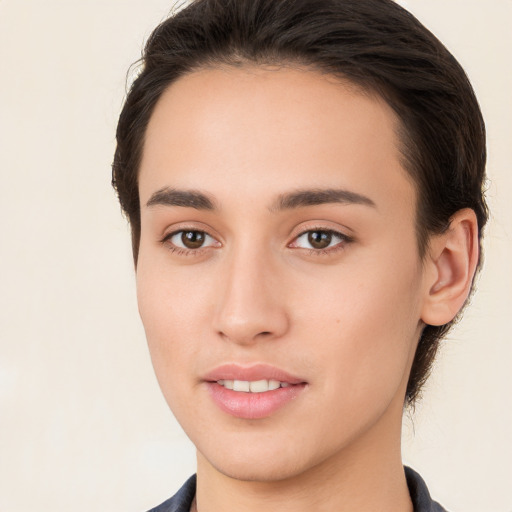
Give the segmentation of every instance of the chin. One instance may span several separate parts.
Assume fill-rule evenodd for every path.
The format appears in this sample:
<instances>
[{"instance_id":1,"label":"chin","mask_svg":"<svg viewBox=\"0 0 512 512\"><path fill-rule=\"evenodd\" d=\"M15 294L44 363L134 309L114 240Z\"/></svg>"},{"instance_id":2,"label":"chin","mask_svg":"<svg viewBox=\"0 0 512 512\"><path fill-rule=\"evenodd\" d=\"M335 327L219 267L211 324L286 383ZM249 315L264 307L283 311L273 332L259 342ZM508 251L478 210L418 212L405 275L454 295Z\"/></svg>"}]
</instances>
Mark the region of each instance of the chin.
<instances>
[{"instance_id":1,"label":"chin","mask_svg":"<svg viewBox=\"0 0 512 512\"><path fill-rule=\"evenodd\" d=\"M273 460L261 460L255 463L249 463L245 461L237 463L231 463L224 461L218 465L212 464L215 469L225 476L232 479L249 482L274 482L287 480L300 474L305 470L301 466L293 463L275 459L278 458L274 456Z\"/></svg>"},{"instance_id":2,"label":"chin","mask_svg":"<svg viewBox=\"0 0 512 512\"><path fill-rule=\"evenodd\" d=\"M198 451L198 461L202 460L224 476L241 481L254 482L277 482L296 477L317 465L322 459L314 461L315 457L307 458L307 446L300 450L295 443L285 443L281 438L281 442L259 443L254 440L251 444L242 442L232 443L228 446L217 444L214 450L208 450L208 446L204 451ZM232 449L238 444L239 449Z\"/></svg>"}]
</instances>

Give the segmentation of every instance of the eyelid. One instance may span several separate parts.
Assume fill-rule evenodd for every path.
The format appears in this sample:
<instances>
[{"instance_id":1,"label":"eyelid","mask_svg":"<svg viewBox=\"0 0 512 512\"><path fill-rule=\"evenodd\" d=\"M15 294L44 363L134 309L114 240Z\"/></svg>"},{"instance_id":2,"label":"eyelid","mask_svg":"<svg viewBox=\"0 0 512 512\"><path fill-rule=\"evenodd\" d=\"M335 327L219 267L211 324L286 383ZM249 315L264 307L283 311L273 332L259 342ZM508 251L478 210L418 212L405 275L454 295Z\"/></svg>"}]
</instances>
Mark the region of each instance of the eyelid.
<instances>
[{"instance_id":1,"label":"eyelid","mask_svg":"<svg viewBox=\"0 0 512 512\"><path fill-rule=\"evenodd\" d=\"M200 253L211 248L217 248L222 246L222 242L219 241L218 236L212 234L210 229L203 225L199 226L197 225L183 224L185 225L172 226L172 229L168 229L160 238L159 242L173 252L177 252L179 254L186 254L191 255ZM179 246L171 242L171 239L175 236L184 232L198 232L202 233L213 240L215 243L193 249Z\"/></svg>"},{"instance_id":2,"label":"eyelid","mask_svg":"<svg viewBox=\"0 0 512 512\"><path fill-rule=\"evenodd\" d=\"M216 242L215 238L203 231L197 230L192 230L182 229L169 234L166 238L166 241L170 241L177 236L181 234L186 233L194 232L201 233L205 235L205 244L200 246L195 249L187 248L189 247L179 245L175 242L172 242L172 244L181 249L188 250L198 250L215 245L211 243L207 243L208 238L209 239L214 242Z\"/></svg>"},{"instance_id":3,"label":"eyelid","mask_svg":"<svg viewBox=\"0 0 512 512\"><path fill-rule=\"evenodd\" d=\"M319 231L332 233L352 241L355 239L354 230L346 226L338 224L334 225L327 221L319 220L314 220L309 222L304 222L292 230L291 237L295 239L304 234L313 231Z\"/></svg>"},{"instance_id":4,"label":"eyelid","mask_svg":"<svg viewBox=\"0 0 512 512\"><path fill-rule=\"evenodd\" d=\"M180 232L185 231L193 231L202 232L208 235L216 240L220 242L220 238L216 231L208 225L202 222L190 221L185 221L183 222L177 222L167 226L162 232L163 234L160 236L161 240Z\"/></svg>"},{"instance_id":5,"label":"eyelid","mask_svg":"<svg viewBox=\"0 0 512 512\"><path fill-rule=\"evenodd\" d=\"M345 248L346 245L354 241L354 237L343 232L342 230L329 227L325 225L315 225L304 227L296 234L288 245L288 247L295 249L302 249L308 251L312 254L318 255L321 254L327 254ZM307 234L315 231L318 232L328 233L340 239L340 241L334 245L322 249L310 247L310 248L294 245L299 238Z\"/></svg>"}]
</instances>

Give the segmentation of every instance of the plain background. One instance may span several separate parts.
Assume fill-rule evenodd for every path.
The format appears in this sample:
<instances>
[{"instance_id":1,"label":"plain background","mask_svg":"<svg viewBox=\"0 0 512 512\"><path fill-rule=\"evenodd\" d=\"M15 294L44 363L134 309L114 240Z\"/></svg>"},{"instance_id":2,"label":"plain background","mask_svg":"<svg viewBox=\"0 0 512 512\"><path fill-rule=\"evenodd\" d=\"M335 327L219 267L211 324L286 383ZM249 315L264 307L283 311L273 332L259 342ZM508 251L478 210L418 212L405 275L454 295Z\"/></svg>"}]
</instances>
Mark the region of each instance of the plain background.
<instances>
[{"instance_id":1,"label":"plain background","mask_svg":"<svg viewBox=\"0 0 512 512\"><path fill-rule=\"evenodd\" d=\"M125 77L152 28L170 12L169 0L0 0L0 512L86 511L141 512L169 497L195 469L194 450L166 407L154 378L136 305L128 228L110 186L110 165L114 148L115 126L125 92ZM414 415L404 420L404 460L422 473L434 497L450 510L469 512L512 512L512 462L512 349L510 338L512 275L512 175L511 171L512 115L512 0L411 0L401 2L435 33L459 59L475 86L488 126L489 166L488 196L493 215L485 240L486 259L478 290L462 322L444 344L436 370Z\"/></svg>"}]
</instances>

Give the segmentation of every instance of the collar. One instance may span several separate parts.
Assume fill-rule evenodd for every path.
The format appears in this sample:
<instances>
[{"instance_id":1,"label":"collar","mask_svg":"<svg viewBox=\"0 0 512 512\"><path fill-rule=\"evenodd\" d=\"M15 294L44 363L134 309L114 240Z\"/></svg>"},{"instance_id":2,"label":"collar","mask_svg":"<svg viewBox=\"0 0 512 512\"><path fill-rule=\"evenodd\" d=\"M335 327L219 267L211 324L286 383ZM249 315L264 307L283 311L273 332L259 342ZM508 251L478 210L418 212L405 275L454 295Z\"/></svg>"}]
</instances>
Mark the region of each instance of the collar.
<instances>
[{"instance_id":1,"label":"collar","mask_svg":"<svg viewBox=\"0 0 512 512\"><path fill-rule=\"evenodd\" d=\"M414 507L414 512L447 512L440 504L432 500L426 484L420 475L411 468L404 466L404 469L409 490ZM196 490L196 475L192 475L175 495L160 505L147 512L189 512Z\"/></svg>"}]
</instances>

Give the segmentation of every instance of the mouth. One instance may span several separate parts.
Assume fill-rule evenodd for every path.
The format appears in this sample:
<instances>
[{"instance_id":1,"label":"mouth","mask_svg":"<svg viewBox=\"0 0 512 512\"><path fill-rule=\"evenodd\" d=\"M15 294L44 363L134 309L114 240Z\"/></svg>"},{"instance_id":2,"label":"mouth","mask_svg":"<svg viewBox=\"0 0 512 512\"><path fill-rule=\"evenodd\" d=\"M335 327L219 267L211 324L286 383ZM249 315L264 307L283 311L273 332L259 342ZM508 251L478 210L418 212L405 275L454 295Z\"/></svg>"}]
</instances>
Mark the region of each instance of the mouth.
<instances>
[{"instance_id":1,"label":"mouth","mask_svg":"<svg viewBox=\"0 0 512 512\"><path fill-rule=\"evenodd\" d=\"M229 364L218 367L207 375L204 380L210 396L214 403L225 413L236 418L247 419L262 419L272 415L298 398L307 387L307 382L272 366L261 364L245 367L234 364Z\"/></svg>"},{"instance_id":2,"label":"mouth","mask_svg":"<svg viewBox=\"0 0 512 512\"><path fill-rule=\"evenodd\" d=\"M262 393L291 386L292 384L275 380L269 380L265 379L252 381L236 380L219 380L215 382L227 389L238 392L253 393Z\"/></svg>"}]
</instances>

